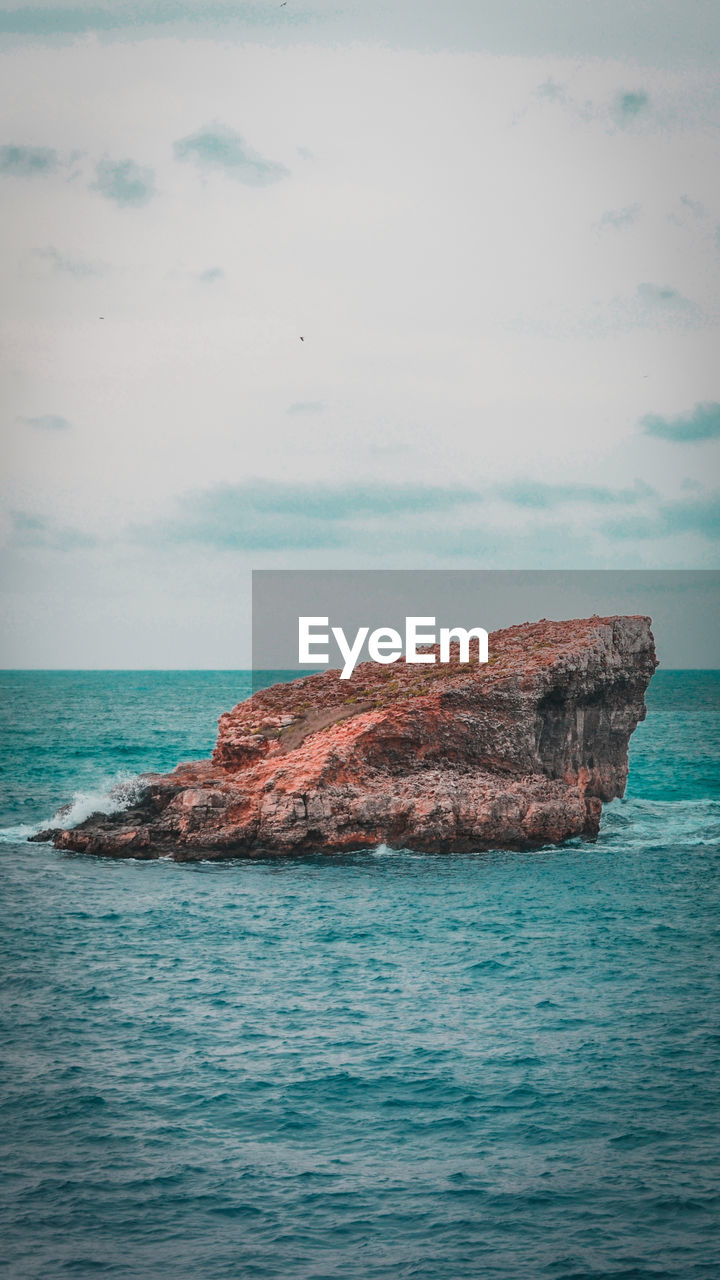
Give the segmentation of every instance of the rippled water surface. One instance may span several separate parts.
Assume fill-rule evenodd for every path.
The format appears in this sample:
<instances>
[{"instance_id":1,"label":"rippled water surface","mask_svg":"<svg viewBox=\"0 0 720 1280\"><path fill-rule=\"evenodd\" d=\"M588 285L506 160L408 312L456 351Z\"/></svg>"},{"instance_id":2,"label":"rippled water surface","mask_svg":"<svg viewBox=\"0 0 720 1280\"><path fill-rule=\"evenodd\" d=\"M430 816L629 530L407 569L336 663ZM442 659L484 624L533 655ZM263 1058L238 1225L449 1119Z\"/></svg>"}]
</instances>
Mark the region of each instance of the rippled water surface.
<instances>
[{"instance_id":1,"label":"rippled water surface","mask_svg":"<svg viewBox=\"0 0 720 1280\"><path fill-rule=\"evenodd\" d=\"M649 715L633 739L629 799L606 808L599 842L533 853L434 857L382 850L357 856L219 865L117 862L62 855L21 838L71 798L76 818L104 802L111 782L209 752L218 716L248 690L243 673L2 673L2 1101L0 1107L0 1255L9 1277L247 1278L470 1280L720 1276L719 933L720 772L718 768L719 675L659 672L648 695Z\"/></svg>"}]
</instances>

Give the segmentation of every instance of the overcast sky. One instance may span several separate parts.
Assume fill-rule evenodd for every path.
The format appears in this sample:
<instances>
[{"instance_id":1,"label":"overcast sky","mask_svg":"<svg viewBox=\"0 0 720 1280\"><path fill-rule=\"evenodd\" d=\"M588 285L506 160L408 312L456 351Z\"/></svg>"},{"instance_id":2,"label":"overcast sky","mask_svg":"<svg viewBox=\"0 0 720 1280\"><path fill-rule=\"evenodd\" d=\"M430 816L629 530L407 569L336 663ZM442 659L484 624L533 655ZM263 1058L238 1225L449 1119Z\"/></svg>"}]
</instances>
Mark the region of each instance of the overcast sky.
<instances>
[{"instance_id":1,"label":"overcast sky","mask_svg":"<svg viewBox=\"0 0 720 1280\"><path fill-rule=\"evenodd\" d=\"M110 4L16 5L0 3L0 196L4 213L0 261L3 465L2 494L3 666L234 666L248 664L250 568L710 568L718 566L720 421L720 161L719 10L713 3L548 0L360 3L148 4Z\"/></svg>"}]
</instances>

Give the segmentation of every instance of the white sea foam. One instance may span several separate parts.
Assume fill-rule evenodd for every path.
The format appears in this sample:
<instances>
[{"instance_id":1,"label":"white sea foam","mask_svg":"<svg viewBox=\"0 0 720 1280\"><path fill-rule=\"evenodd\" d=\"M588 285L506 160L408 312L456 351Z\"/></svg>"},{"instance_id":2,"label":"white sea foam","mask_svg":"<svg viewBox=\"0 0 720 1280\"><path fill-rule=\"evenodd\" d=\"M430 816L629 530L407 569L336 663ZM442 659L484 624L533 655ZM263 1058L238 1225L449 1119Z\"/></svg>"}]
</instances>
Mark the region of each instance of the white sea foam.
<instances>
[{"instance_id":1,"label":"white sea foam","mask_svg":"<svg viewBox=\"0 0 720 1280\"><path fill-rule=\"evenodd\" d=\"M129 807L138 799L143 787L142 778L122 771L94 788L75 792L69 802L63 805L49 818L33 825L22 824L0 829L0 843L13 843L24 840L40 831L55 828L69 829L78 825L94 814L111 814L120 812Z\"/></svg>"},{"instance_id":2,"label":"white sea foam","mask_svg":"<svg viewBox=\"0 0 720 1280\"><path fill-rule=\"evenodd\" d=\"M696 798L680 800L663 800L629 797L611 803L605 807L601 823L599 842L603 846L618 843L643 847L648 844L661 844L668 840L681 843L687 847L717 847L720 836L720 801L710 798Z\"/></svg>"},{"instance_id":3,"label":"white sea foam","mask_svg":"<svg viewBox=\"0 0 720 1280\"><path fill-rule=\"evenodd\" d=\"M42 828L45 824L36 825L24 824L17 825L4 828L0 828L0 844L22 842Z\"/></svg>"},{"instance_id":4,"label":"white sea foam","mask_svg":"<svg viewBox=\"0 0 720 1280\"><path fill-rule=\"evenodd\" d=\"M129 807L138 799L143 787L142 781L138 776L124 773L118 775L111 781L95 789L75 792L70 802L59 809L47 825L68 828L75 827L94 814L110 814L119 812Z\"/></svg>"}]
</instances>

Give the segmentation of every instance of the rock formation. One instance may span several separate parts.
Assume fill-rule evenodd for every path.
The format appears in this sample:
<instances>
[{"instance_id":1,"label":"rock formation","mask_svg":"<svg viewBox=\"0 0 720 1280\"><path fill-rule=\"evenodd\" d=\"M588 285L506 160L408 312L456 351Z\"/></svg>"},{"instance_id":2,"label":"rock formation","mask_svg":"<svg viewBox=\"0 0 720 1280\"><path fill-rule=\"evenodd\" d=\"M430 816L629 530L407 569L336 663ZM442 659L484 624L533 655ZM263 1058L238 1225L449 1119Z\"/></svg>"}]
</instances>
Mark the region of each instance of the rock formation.
<instances>
[{"instance_id":1,"label":"rock formation","mask_svg":"<svg viewBox=\"0 0 720 1280\"><path fill-rule=\"evenodd\" d=\"M461 665L454 654L450 665L362 664L346 682L333 670L262 690L220 718L217 744L211 760L180 765L169 775L146 775L138 801L120 813L93 816L72 829L43 832L35 839L52 839L58 848L102 855L141 858L168 856L181 860L356 850L383 845L438 852L533 848L579 836L593 840L598 832L603 802L623 795L627 778L629 738L646 713L643 696L657 663L648 617L595 617L583 620L524 624L491 634L488 665Z\"/></svg>"}]
</instances>

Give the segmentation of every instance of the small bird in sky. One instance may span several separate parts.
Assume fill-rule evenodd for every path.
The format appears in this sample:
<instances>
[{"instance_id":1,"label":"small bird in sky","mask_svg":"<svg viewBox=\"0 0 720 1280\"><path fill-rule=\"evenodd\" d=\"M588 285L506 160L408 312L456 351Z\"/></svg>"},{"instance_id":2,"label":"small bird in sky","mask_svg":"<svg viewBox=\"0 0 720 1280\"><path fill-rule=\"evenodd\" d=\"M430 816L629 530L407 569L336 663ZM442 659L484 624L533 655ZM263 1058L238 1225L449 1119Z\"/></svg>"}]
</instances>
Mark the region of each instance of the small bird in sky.
<instances>
[{"instance_id":1,"label":"small bird in sky","mask_svg":"<svg viewBox=\"0 0 720 1280\"><path fill-rule=\"evenodd\" d=\"M299 340L302 342L304 342L304 337L302 336L300 336Z\"/></svg>"}]
</instances>

